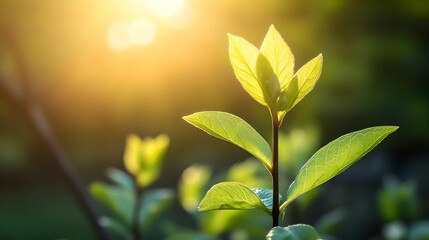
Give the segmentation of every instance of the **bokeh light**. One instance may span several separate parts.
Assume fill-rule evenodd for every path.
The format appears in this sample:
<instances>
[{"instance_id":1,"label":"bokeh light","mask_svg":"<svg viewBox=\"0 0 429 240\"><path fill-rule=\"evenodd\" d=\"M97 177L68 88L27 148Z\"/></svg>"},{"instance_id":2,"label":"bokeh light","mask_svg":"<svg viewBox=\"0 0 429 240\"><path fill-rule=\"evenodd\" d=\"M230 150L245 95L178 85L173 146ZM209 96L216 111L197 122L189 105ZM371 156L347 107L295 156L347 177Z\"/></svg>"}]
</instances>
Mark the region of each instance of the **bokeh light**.
<instances>
[{"instance_id":1,"label":"bokeh light","mask_svg":"<svg viewBox=\"0 0 429 240\"><path fill-rule=\"evenodd\" d=\"M348 207L347 225L340 226L337 239L349 239L347 232L357 235L352 239L373 239L381 227L375 210L361 211L361 207L377 205L369 202L380 188L381 176L391 172L402 179L415 179L425 203L429 202L429 176L421 169L429 169L429 127L428 50L429 10L421 0L399 1L361 1L339 0L324 1L276 0L271 1L221 0L211 1L189 0L77 0L69 1L35 0L0 1L0 77L7 76L8 80L0 80L9 90L25 96L22 86L34 88L34 101L42 107L73 163L87 182L104 178L104 170L112 166L121 168L125 136L132 132L142 137L167 133L172 142L158 186L175 188L183 170L195 163L215 166L214 172L222 172L237 162L245 160L248 154L220 141L216 141L189 126L181 117L201 110L216 110L234 113L249 122L263 136L269 138L270 128L266 121L269 113L250 98L235 78L228 56L228 32L242 37L259 47L270 24L274 24L295 54L295 71L319 53L323 53L325 59L321 78L317 86L288 116L283 130L293 134L296 127L314 126L317 136L298 144L308 146L319 140L323 144L347 132L381 124L400 125L400 130L379 148L379 152L342 175L320 202L328 203L325 208L320 204L313 206L318 214L336 205ZM78 213L69 192L53 169L50 155L11 104L0 93L0 227L0 239L56 239L60 238L91 239L92 230ZM429 220L429 205L425 204L424 218ZM313 214L304 217L315 220L320 216ZM175 216L179 211L172 209L170 215ZM22 82L22 76L27 76L27 82ZM146 239L166 239L161 236Z\"/></svg>"},{"instance_id":2,"label":"bokeh light","mask_svg":"<svg viewBox=\"0 0 429 240\"><path fill-rule=\"evenodd\" d=\"M171 17L177 15L184 9L185 5L185 1L183 0L143 0L147 6L150 11L157 15L167 17Z\"/></svg>"},{"instance_id":3,"label":"bokeh light","mask_svg":"<svg viewBox=\"0 0 429 240\"><path fill-rule=\"evenodd\" d=\"M109 28L108 33L108 43L110 47L116 50L122 50L126 49L131 45L131 41L129 32L129 28L128 24L124 23L115 23Z\"/></svg>"},{"instance_id":4,"label":"bokeh light","mask_svg":"<svg viewBox=\"0 0 429 240\"><path fill-rule=\"evenodd\" d=\"M152 21L145 19L140 19L130 23L116 23L112 25L109 29L107 39L110 47L116 50L124 50L128 48L134 44L139 45L146 45L151 43L155 38L157 32L156 27Z\"/></svg>"},{"instance_id":5,"label":"bokeh light","mask_svg":"<svg viewBox=\"0 0 429 240\"><path fill-rule=\"evenodd\" d=\"M145 45L149 44L154 40L156 35L156 31L157 31L155 26L151 21L143 19L134 22L130 24L129 29L129 34L131 42L138 45Z\"/></svg>"}]
</instances>

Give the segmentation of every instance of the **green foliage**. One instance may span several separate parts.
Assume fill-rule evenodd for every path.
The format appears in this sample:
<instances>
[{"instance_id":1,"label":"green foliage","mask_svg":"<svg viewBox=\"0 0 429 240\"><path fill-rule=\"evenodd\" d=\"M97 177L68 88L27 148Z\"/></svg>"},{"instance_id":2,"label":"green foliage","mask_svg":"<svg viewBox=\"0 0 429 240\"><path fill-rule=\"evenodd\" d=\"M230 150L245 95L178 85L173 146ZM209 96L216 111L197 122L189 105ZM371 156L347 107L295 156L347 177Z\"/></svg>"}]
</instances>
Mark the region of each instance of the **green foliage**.
<instances>
[{"instance_id":1,"label":"green foliage","mask_svg":"<svg viewBox=\"0 0 429 240\"><path fill-rule=\"evenodd\" d=\"M272 189L262 188L254 188L256 189L252 189L252 190L258 197L266 207L267 208L270 210L272 210L273 204L273 191ZM279 196L280 201L281 200L281 196Z\"/></svg>"},{"instance_id":2,"label":"green foliage","mask_svg":"<svg viewBox=\"0 0 429 240\"><path fill-rule=\"evenodd\" d=\"M281 207L282 210L291 202L298 197L308 191L322 184L345 170L375 147L385 138L391 133L397 130L399 127L386 126L381 127L373 127L350 133L336 139L320 149L313 155L301 169L298 174L295 181L290 185L287 196L287 200Z\"/></svg>"},{"instance_id":3,"label":"green foliage","mask_svg":"<svg viewBox=\"0 0 429 240\"><path fill-rule=\"evenodd\" d=\"M206 186L209 180L211 175L211 171L208 167L204 166L191 166L184 171L180 180L178 188L179 192L179 198L183 208L189 212L194 212L197 208L203 196L203 190Z\"/></svg>"},{"instance_id":4,"label":"green foliage","mask_svg":"<svg viewBox=\"0 0 429 240\"><path fill-rule=\"evenodd\" d=\"M184 209L192 215L197 223L196 229L189 229L189 227L179 227L175 230L171 231L173 235L184 231L190 235L196 231L200 232L199 237L203 231L209 237L222 236L221 239L228 235L233 239L238 236L242 239L260 239L265 237L266 233L264 229L268 229L270 225L269 219L262 216L256 211L208 211L196 214L197 207L212 181L220 181L217 179L223 179L227 181L241 182L252 189L257 186L269 186L270 182L260 176L267 173L265 171L255 159L251 158L242 162L236 163L225 172L220 172L214 175L208 166L194 165L187 168L182 174L179 184L179 200ZM191 193L186 196L186 193Z\"/></svg>"},{"instance_id":5,"label":"green foliage","mask_svg":"<svg viewBox=\"0 0 429 240\"><path fill-rule=\"evenodd\" d=\"M322 60L323 58L321 54L306 64L294 74L295 59L290 49L274 26L272 25L264 39L260 50L243 38L228 34L229 40L229 52L230 60L236 76L246 91L258 102L263 105L268 107L272 113L276 113L277 117L276 121L281 122L287 112L289 111L312 90L320 76L322 67Z\"/></svg>"},{"instance_id":6,"label":"green foliage","mask_svg":"<svg viewBox=\"0 0 429 240\"><path fill-rule=\"evenodd\" d=\"M174 199L174 194L171 190L167 189L157 189L151 190L146 191L140 201L141 201L139 213L139 225L143 232L148 231L159 215L165 211L172 203Z\"/></svg>"},{"instance_id":7,"label":"green foliage","mask_svg":"<svg viewBox=\"0 0 429 240\"><path fill-rule=\"evenodd\" d=\"M411 181L406 182L402 183L392 177L384 178L384 185L383 189L379 192L378 199L378 203L382 219L388 222L393 221L403 220L407 220L411 221L417 219L421 208L418 199L415 183Z\"/></svg>"},{"instance_id":8,"label":"green foliage","mask_svg":"<svg viewBox=\"0 0 429 240\"><path fill-rule=\"evenodd\" d=\"M100 182L95 182L90 185L90 191L93 196L105 209L109 216L104 216L99 220L101 225L111 230L117 236L122 239L140 239L142 234L150 230L156 220L172 203L174 199L174 195L172 191L168 189L154 189L142 191L156 180L159 176L162 161L169 144L169 138L165 135L160 135L154 139L148 138L142 140L135 135L130 135L127 139L124 161L126 169L133 175L133 177L119 169L111 168L107 170L107 175L114 184L112 185Z\"/></svg>"},{"instance_id":9,"label":"green foliage","mask_svg":"<svg viewBox=\"0 0 429 240\"><path fill-rule=\"evenodd\" d=\"M284 114L290 110L308 94L314 87L321 74L323 58L321 54L319 55L307 63L297 71L292 80L285 88L282 92L284 92L286 103L284 109L280 105L278 110L282 110L279 113L279 119L283 118Z\"/></svg>"},{"instance_id":10,"label":"green foliage","mask_svg":"<svg viewBox=\"0 0 429 240\"><path fill-rule=\"evenodd\" d=\"M279 193L278 138L279 129L285 115L313 89L319 78L321 73L323 58L321 54L307 63L294 74L294 57L286 43L275 28L271 26L259 50L243 38L228 34L229 42L229 56L235 75L245 90L258 102L268 108L272 119L273 139L271 148L262 136L258 132L242 119L229 113L219 112L200 112L184 117L186 121L211 135L239 146L260 160L272 176L273 189L259 188L251 189L243 184L236 182L224 182L214 185L206 194L199 206L199 211L227 209L240 209L245 210L258 208L272 215L274 227L278 225L279 214L293 201L303 194L324 183L345 170L375 147L391 133L397 130L397 126L388 126L374 127L347 134L329 143L314 154L299 171L289 188L285 202L279 206L281 197ZM318 239L318 235L311 226L303 225L296 225L285 228L273 228L267 236L268 239Z\"/></svg>"},{"instance_id":11,"label":"green foliage","mask_svg":"<svg viewBox=\"0 0 429 240\"><path fill-rule=\"evenodd\" d=\"M271 158L272 156L270 147L263 137L253 128L246 122L242 119L229 113L213 111L207 111L205 112L199 112L183 117L188 122L196 127L201 129L211 135L234 144L249 152L258 159L269 169L271 169Z\"/></svg>"},{"instance_id":12,"label":"green foliage","mask_svg":"<svg viewBox=\"0 0 429 240\"><path fill-rule=\"evenodd\" d=\"M113 233L115 237L119 238L117 239L131 240L134 238L133 237L131 233L122 223L118 221L114 218L104 216L99 219L99 224L104 227L112 230Z\"/></svg>"},{"instance_id":13,"label":"green foliage","mask_svg":"<svg viewBox=\"0 0 429 240\"><path fill-rule=\"evenodd\" d=\"M127 226L131 226L133 211L133 206L135 206L135 197L133 192L128 189L118 186L111 186L107 184L100 182L95 182L90 185L90 191L97 201L102 204L105 208L110 210L116 218L117 218Z\"/></svg>"},{"instance_id":14,"label":"green foliage","mask_svg":"<svg viewBox=\"0 0 429 240\"><path fill-rule=\"evenodd\" d=\"M266 238L268 240L316 240L320 239L317 232L316 231L312 226L308 225L300 224L296 224L298 225L291 225L287 227L284 228L280 227L275 227L271 229Z\"/></svg>"},{"instance_id":15,"label":"green foliage","mask_svg":"<svg viewBox=\"0 0 429 240\"><path fill-rule=\"evenodd\" d=\"M164 135L160 135L154 139L148 138L142 140L138 136L134 135L130 135L127 139L126 147L124 155L124 160L125 166L128 172L135 176L137 180L138 185L142 187L146 187L152 183L159 177L161 166L162 160L167 149L169 144L169 140L168 136Z\"/></svg>"},{"instance_id":16,"label":"green foliage","mask_svg":"<svg viewBox=\"0 0 429 240\"><path fill-rule=\"evenodd\" d=\"M213 186L207 193L201 202L199 206L200 211L212 210L221 209L253 209L258 208L270 214L270 212L263 202L256 193L244 185L239 183L233 182L223 182ZM260 192L259 190L256 191Z\"/></svg>"}]
</instances>

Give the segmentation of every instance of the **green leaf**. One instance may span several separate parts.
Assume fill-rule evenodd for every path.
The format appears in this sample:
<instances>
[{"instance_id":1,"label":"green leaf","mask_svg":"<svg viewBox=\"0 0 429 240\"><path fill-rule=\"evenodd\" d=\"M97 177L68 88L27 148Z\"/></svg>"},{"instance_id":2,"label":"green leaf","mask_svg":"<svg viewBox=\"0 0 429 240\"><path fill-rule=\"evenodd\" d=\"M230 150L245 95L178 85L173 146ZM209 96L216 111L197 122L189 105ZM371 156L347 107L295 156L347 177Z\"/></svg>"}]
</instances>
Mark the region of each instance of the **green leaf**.
<instances>
[{"instance_id":1,"label":"green leaf","mask_svg":"<svg viewBox=\"0 0 429 240\"><path fill-rule=\"evenodd\" d=\"M160 215L171 205L174 199L174 194L172 190L166 189L158 189L156 190L152 190L144 192L143 197L141 200L141 207L139 213L139 221L142 232L144 232L150 229L151 225L156 219Z\"/></svg>"},{"instance_id":2,"label":"green leaf","mask_svg":"<svg viewBox=\"0 0 429 240\"><path fill-rule=\"evenodd\" d=\"M254 209L258 208L270 214L271 214L270 210L268 209L260 199L257 194L243 184L235 182L223 182L213 186L207 193L201 202L199 206L199 211L215 210L228 209L245 210L250 209Z\"/></svg>"},{"instance_id":3,"label":"green leaf","mask_svg":"<svg viewBox=\"0 0 429 240\"><path fill-rule=\"evenodd\" d=\"M131 226L131 222L133 209L135 205L135 196L131 190L122 187L112 186L99 182L95 182L90 185L90 191L94 198L110 212L128 226Z\"/></svg>"},{"instance_id":4,"label":"green leaf","mask_svg":"<svg viewBox=\"0 0 429 240\"><path fill-rule=\"evenodd\" d=\"M256 189L252 189L252 190L259 198L263 203L270 211L272 210L273 200L273 191L272 189L262 188L254 188ZM279 194L279 202L282 198Z\"/></svg>"},{"instance_id":5,"label":"green leaf","mask_svg":"<svg viewBox=\"0 0 429 240\"><path fill-rule=\"evenodd\" d=\"M294 57L289 47L284 40L280 34L273 25L271 25L267 34L265 37L260 49L261 53L267 58L274 72L277 76L280 83L281 90L286 88L286 87L292 79L294 72L294 66L295 62Z\"/></svg>"},{"instance_id":6,"label":"green leaf","mask_svg":"<svg viewBox=\"0 0 429 240\"><path fill-rule=\"evenodd\" d=\"M298 224L294 225L291 225L284 228L280 227L275 227L270 230L266 237L267 240L319 240L320 238L318 234L314 228L312 226L303 224Z\"/></svg>"},{"instance_id":7,"label":"green leaf","mask_svg":"<svg viewBox=\"0 0 429 240\"><path fill-rule=\"evenodd\" d=\"M133 190L135 189L135 184L131 176L129 175L125 172L116 168L109 168L107 171L107 176L113 181L118 184L118 185L128 189Z\"/></svg>"},{"instance_id":8,"label":"green leaf","mask_svg":"<svg viewBox=\"0 0 429 240\"><path fill-rule=\"evenodd\" d=\"M211 168L204 166L196 166L194 165L187 168L182 174L178 187L180 203L185 210L193 214L197 209L198 205L201 200L203 196L203 190L207 184L210 179L211 173ZM258 164L257 161L253 163Z\"/></svg>"},{"instance_id":9,"label":"green leaf","mask_svg":"<svg viewBox=\"0 0 429 240\"><path fill-rule=\"evenodd\" d=\"M165 240L215 240L218 239L214 236L209 235L204 233L199 232L195 232L188 230L187 231L183 231L181 232L175 233L167 237Z\"/></svg>"},{"instance_id":10,"label":"green leaf","mask_svg":"<svg viewBox=\"0 0 429 240\"><path fill-rule=\"evenodd\" d=\"M378 127L373 127L350 133L342 136L331 142L317 151L300 170L295 180L289 187L287 195L287 200L281 207L282 211L291 202L298 197L308 191L324 183L333 177L341 173L375 147L385 138L391 133L399 128L395 126L382 126Z\"/></svg>"},{"instance_id":11,"label":"green leaf","mask_svg":"<svg viewBox=\"0 0 429 240\"><path fill-rule=\"evenodd\" d=\"M135 176L137 182L140 187L145 187L151 184L159 177L161 166L162 161L169 144L169 139L167 135L162 134L154 138L148 138L141 140L138 136L134 135L130 135L127 139L126 150L125 149L124 160L125 166L128 172Z\"/></svg>"},{"instance_id":12,"label":"green leaf","mask_svg":"<svg viewBox=\"0 0 429 240\"><path fill-rule=\"evenodd\" d=\"M280 86L279 81L271 66L271 65L267 59L263 54L259 54L257 61L257 79L260 86L263 92L264 99L267 104L269 108L273 109L278 98L280 94Z\"/></svg>"},{"instance_id":13,"label":"green leaf","mask_svg":"<svg viewBox=\"0 0 429 240\"><path fill-rule=\"evenodd\" d=\"M229 113L214 111L205 111L196 113L183 117L184 120L211 135L236 145L247 151L262 162L268 170L271 170L272 163L271 162L272 155L270 147L263 137L258 132L242 119Z\"/></svg>"},{"instance_id":14,"label":"green leaf","mask_svg":"<svg viewBox=\"0 0 429 240\"><path fill-rule=\"evenodd\" d=\"M243 87L249 94L253 98L262 105L267 106L267 104L264 99L263 91L258 81L257 73L256 69L258 57L260 52L256 47L243 38L229 34L228 33L229 43L229 55L230 61L234 70L235 75Z\"/></svg>"},{"instance_id":15,"label":"green leaf","mask_svg":"<svg viewBox=\"0 0 429 240\"><path fill-rule=\"evenodd\" d=\"M302 67L297 71L293 78L286 87L282 89L282 95L285 96L286 101L286 105L280 105L277 107L286 107L283 109L279 108L279 119L282 119L284 115L294 107L298 103L313 89L319 78L322 70L323 58L322 54L319 54L318 56L311 60Z\"/></svg>"},{"instance_id":16,"label":"green leaf","mask_svg":"<svg viewBox=\"0 0 429 240\"><path fill-rule=\"evenodd\" d=\"M129 229L120 222L113 218L112 218L104 216L99 219L99 224L104 227L110 229L118 239L130 240L134 239L133 238L132 234Z\"/></svg>"}]
</instances>

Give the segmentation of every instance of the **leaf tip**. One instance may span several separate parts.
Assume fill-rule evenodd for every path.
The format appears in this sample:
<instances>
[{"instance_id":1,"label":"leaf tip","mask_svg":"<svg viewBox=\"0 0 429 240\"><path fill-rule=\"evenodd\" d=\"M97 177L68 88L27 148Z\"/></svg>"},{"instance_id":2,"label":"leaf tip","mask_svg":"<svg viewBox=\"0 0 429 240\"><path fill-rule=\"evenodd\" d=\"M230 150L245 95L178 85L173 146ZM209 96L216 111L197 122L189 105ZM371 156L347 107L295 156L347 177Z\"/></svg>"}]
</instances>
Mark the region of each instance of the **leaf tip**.
<instances>
[{"instance_id":1,"label":"leaf tip","mask_svg":"<svg viewBox=\"0 0 429 240\"><path fill-rule=\"evenodd\" d=\"M227 36L230 42L234 40L233 39L237 37L237 36L234 35L230 33L227 33Z\"/></svg>"}]
</instances>

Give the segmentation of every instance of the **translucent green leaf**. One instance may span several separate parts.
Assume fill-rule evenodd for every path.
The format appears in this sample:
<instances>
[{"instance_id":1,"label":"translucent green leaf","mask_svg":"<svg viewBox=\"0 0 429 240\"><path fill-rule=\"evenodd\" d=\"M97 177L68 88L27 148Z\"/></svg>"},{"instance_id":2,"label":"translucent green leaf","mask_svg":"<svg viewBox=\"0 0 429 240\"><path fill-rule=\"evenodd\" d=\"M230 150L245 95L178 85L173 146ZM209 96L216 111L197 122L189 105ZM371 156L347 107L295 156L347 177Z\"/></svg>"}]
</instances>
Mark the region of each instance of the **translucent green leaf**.
<instances>
[{"instance_id":1,"label":"translucent green leaf","mask_svg":"<svg viewBox=\"0 0 429 240\"><path fill-rule=\"evenodd\" d=\"M270 211L253 191L244 185L240 183L232 182L223 182L213 186L207 193L201 202L199 206L199 211L230 209L243 210L250 209L254 209L258 208L270 214Z\"/></svg>"},{"instance_id":2,"label":"translucent green leaf","mask_svg":"<svg viewBox=\"0 0 429 240\"><path fill-rule=\"evenodd\" d=\"M318 234L314 228L312 226L303 224L298 224L294 225L291 225L284 228L280 227L275 227L270 230L266 237L267 240L319 240L320 238Z\"/></svg>"},{"instance_id":3,"label":"translucent green leaf","mask_svg":"<svg viewBox=\"0 0 429 240\"><path fill-rule=\"evenodd\" d=\"M240 37L228 34L229 42L229 55L230 61L234 70L235 75L243 87L250 95L253 98L262 105L267 106L267 104L264 99L263 92L258 82L257 74L256 70L257 62L259 54L259 50L253 45L246 40Z\"/></svg>"},{"instance_id":4,"label":"translucent green leaf","mask_svg":"<svg viewBox=\"0 0 429 240\"><path fill-rule=\"evenodd\" d=\"M125 224L128 226L131 226L131 222L133 209L135 204L135 197L132 191L128 189L122 187L112 186L99 182L95 182L90 185L90 191L94 198L111 213Z\"/></svg>"},{"instance_id":5,"label":"translucent green leaf","mask_svg":"<svg viewBox=\"0 0 429 240\"><path fill-rule=\"evenodd\" d=\"M280 86L279 81L276 75L273 70L271 65L267 59L263 54L259 54L257 61L257 69L256 67L257 75L257 79L260 86L262 90L264 99L268 106L273 109L278 98L280 94Z\"/></svg>"},{"instance_id":6,"label":"translucent green leaf","mask_svg":"<svg viewBox=\"0 0 429 240\"><path fill-rule=\"evenodd\" d=\"M189 212L192 213L196 211L199 203L203 196L203 190L206 186L210 178L211 174L211 169L205 166L191 166L186 169L183 173L178 185L179 196L180 202L184 209ZM256 161L255 164L259 164Z\"/></svg>"},{"instance_id":7,"label":"translucent green leaf","mask_svg":"<svg viewBox=\"0 0 429 240\"><path fill-rule=\"evenodd\" d=\"M145 187L151 184L159 177L161 166L162 161L169 144L169 139L167 135L160 135L155 138L148 138L141 140L138 136L134 135L130 135L127 139L126 150L125 149L124 160L125 166L128 172L135 176L137 182L141 187Z\"/></svg>"},{"instance_id":8,"label":"translucent green leaf","mask_svg":"<svg viewBox=\"0 0 429 240\"><path fill-rule=\"evenodd\" d=\"M298 70L292 79L287 86L283 89L281 94L285 96L286 104L282 105L278 105L279 109L279 120L284 116L284 114L290 110L298 103L313 89L319 78L321 74L323 61L323 57L320 53L318 56L311 60ZM279 108L281 107L286 107L283 109Z\"/></svg>"},{"instance_id":9,"label":"translucent green leaf","mask_svg":"<svg viewBox=\"0 0 429 240\"><path fill-rule=\"evenodd\" d=\"M286 88L286 87L292 79L294 72L294 66L295 62L294 57L289 47L284 40L280 34L273 25L271 25L267 34L265 37L260 49L261 53L267 58L274 72L277 76L280 83L281 90Z\"/></svg>"},{"instance_id":10,"label":"translucent green leaf","mask_svg":"<svg viewBox=\"0 0 429 240\"><path fill-rule=\"evenodd\" d=\"M378 127L373 127L350 133L342 136L331 142L317 151L300 170L295 180L289 187L287 195L287 200L281 207L282 210L292 201L306 192L322 184L345 170L375 147L385 138L391 133L399 128L395 126L382 126Z\"/></svg>"},{"instance_id":11,"label":"translucent green leaf","mask_svg":"<svg viewBox=\"0 0 429 240\"><path fill-rule=\"evenodd\" d=\"M252 190L259 198L263 203L270 211L272 210L273 200L273 191L272 189L262 188L254 188L256 189L252 189ZM282 198L279 194L279 202Z\"/></svg>"},{"instance_id":12,"label":"translucent green leaf","mask_svg":"<svg viewBox=\"0 0 429 240\"><path fill-rule=\"evenodd\" d=\"M198 128L206 132L211 135L234 144L240 147L248 152L258 159L264 164L266 168L270 170L272 165L271 160L272 153L270 147L263 137L258 132L242 119L229 113L214 111L205 111L196 113L183 117L183 119Z\"/></svg>"},{"instance_id":13,"label":"translucent green leaf","mask_svg":"<svg viewBox=\"0 0 429 240\"><path fill-rule=\"evenodd\" d=\"M152 224L157 218L159 216L171 205L174 199L174 194L172 190L166 189L159 189L147 191L143 193L143 197L141 200L141 207L139 211L139 221L142 232L149 230Z\"/></svg>"}]
</instances>

